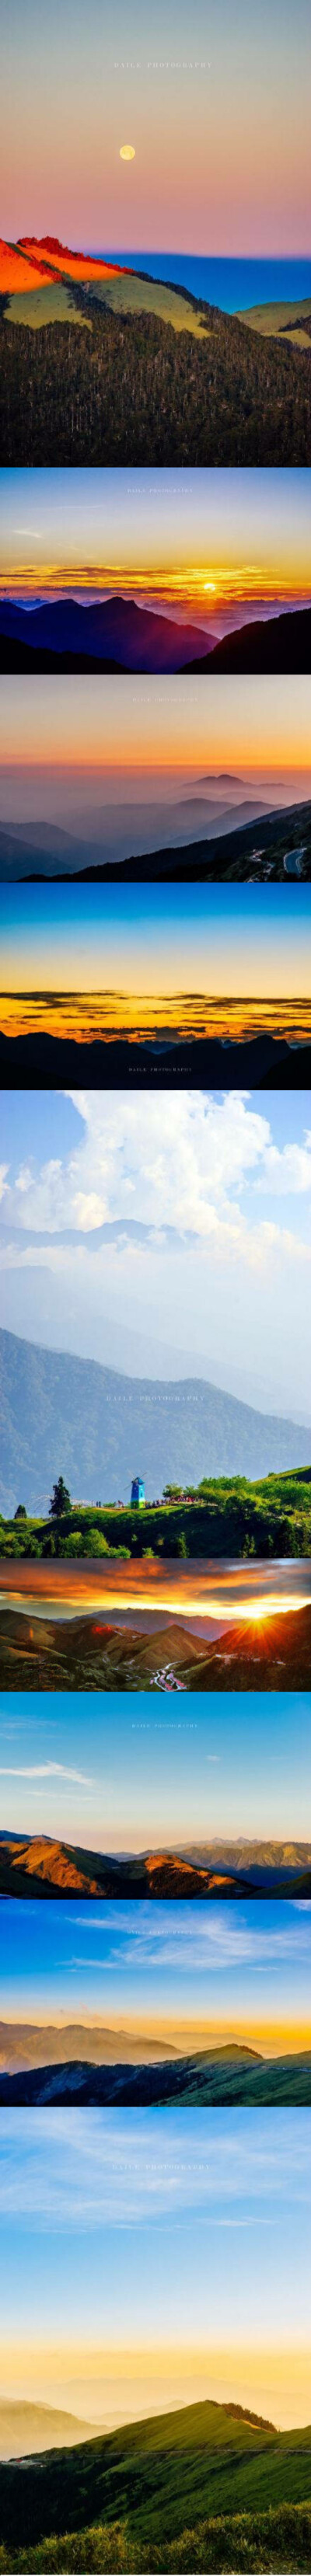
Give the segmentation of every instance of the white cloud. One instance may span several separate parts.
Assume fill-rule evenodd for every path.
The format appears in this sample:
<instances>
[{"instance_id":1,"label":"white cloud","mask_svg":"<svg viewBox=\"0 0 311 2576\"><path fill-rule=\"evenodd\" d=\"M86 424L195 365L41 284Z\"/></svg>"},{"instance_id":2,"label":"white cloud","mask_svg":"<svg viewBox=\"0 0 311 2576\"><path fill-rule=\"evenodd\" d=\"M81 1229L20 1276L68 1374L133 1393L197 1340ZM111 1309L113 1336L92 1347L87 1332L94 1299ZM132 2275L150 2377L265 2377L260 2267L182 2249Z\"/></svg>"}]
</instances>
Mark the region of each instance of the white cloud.
<instances>
[{"instance_id":1,"label":"white cloud","mask_svg":"<svg viewBox=\"0 0 311 2576\"><path fill-rule=\"evenodd\" d=\"M23 1165L10 1198L10 1211L19 1225L41 1231L92 1230L110 1219L133 1217L148 1227L176 1227L180 1233L196 1232L203 1237L213 1232L221 1211L229 1204L235 1226L240 1227L239 1203L232 1211L232 1194L242 1192L247 1175L257 1170L269 1146L270 1132L267 1118L253 1110L244 1094L227 1093L221 1101L200 1092L153 1095L103 1093L70 1095L83 1121L81 1140L64 1166L53 1158L37 1175Z\"/></svg>"},{"instance_id":2,"label":"white cloud","mask_svg":"<svg viewBox=\"0 0 311 2576\"><path fill-rule=\"evenodd\" d=\"M36 1779L59 1776L68 1781L78 1783L86 1787L95 1787L95 1781L89 1775L85 1775L74 1769L68 1769L60 1763L51 1762L38 1765L0 1766L0 1777Z\"/></svg>"},{"instance_id":3,"label":"white cloud","mask_svg":"<svg viewBox=\"0 0 311 2576\"><path fill-rule=\"evenodd\" d=\"M293 1143L285 1144L281 1152L270 1140L266 1150L264 1160L264 1170L257 1181L257 1188L272 1192L273 1196L299 1196L311 1190L311 1130L306 1132L303 1146Z\"/></svg>"}]
</instances>

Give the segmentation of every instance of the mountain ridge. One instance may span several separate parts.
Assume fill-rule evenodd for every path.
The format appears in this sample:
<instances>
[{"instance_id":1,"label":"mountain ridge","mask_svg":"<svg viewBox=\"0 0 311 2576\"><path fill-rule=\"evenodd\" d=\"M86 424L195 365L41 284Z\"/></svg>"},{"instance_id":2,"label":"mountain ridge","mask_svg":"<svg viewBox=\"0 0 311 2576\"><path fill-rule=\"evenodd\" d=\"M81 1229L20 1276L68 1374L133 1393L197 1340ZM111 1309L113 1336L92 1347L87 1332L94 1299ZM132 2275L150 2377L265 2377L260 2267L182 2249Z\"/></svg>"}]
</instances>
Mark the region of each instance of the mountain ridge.
<instances>
[{"instance_id":1,"label":"mountain ridge","mask_svg":"<svg viewBox=\"0 0 311 2576\"><path fill-rule=\"evenodd\" d=\"M229 1898L311 1895L311 1845L301 1843L288 1846L278 1843L231 1845L217 1841L186 1851L181 1847L132 1853L127 1856L100 1852L45 1835L13 1834L3 1828L0 1835L0 1898L9 1898L70 1899L75 1893L88 1902L93 1898L146 1898L153 1901L172 1898L220 1901Z\"/></svg>"}]
</instances>

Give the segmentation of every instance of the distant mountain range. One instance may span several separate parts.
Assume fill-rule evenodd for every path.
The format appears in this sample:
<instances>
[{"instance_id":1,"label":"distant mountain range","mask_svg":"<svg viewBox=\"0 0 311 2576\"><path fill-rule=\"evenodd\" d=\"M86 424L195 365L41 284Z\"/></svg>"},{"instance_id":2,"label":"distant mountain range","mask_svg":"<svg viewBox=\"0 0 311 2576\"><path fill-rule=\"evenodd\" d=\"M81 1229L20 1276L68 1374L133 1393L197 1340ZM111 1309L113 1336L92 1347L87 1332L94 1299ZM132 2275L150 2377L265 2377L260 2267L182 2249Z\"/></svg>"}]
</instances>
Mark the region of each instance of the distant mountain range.
<instances>
[{"instance_id":1,"label":"distant mountain range","mask_svg":"<svg viewBox=\"0 0 311 2576\"><path fill-rule=\"evenodd\" d=\"M177 2102L185 2107L228 2106L311 2106L311 2051L266 2061L249 2047L229 2046L222 2049L178 2059L174 2065L125 2066L117 2062L109 2067L86 2066L85 2061L63 2062L56 2067L49 2065L11 2076L0 2074L0 2106L8 2108L27 2105L49 2107L53 2105L123 2107L174 2106Z\"/></svg>"},{"instance_id":2,"label":"distant mountain range","mask_svg":"<svg viewBox=\"0 0 311 2576\"><path fill-rule=\"evenodd\" d=\"M203 1476L240 1475L258 1479L272 1471L306 1466L310 1453L310 1427L260 1412L203 1378L172 1380L133 1377L70 1353L50 1350L0 1330L0 1388L2 1431L0 1483L0 1505L4 1515L15 1511L21 1496L30 1512L42 1514L47 1508L59 1460L71 1493L93 1497L99 1493L104 1503L129 1496L136 1460L139 1456L147 1496L161 1495L167 1482L197 1485Z\"/></svg>"},{"instance_id":3,"label":"distant mountain range","mask_svg":"<svg viewBox=\"0 0 311 2576\"><path fill-rule=\"evenodd\" d=\"M122 865L129 862L129 872L135 879L140 873L139 861L148 880L161 873L161 846L177 852L177 870L179 847L187 843L192 833L197 843L220 838L234 829L270 815L270 796L263 787L261 798L251 783L219 776L199 780L170 796L125 800L123 795L112 805L103 786L100 804L92 798L92 777L87 802L81 797L79 806L73 801L65 824L48 817L33 818L26 824L22 789L19 798L24 820L14 811L0 826L0 876L12 882L25 877L71 878L90 873L111 875L119 884Z\"/></svg>"},{"instance_id":4,"label":"distant mountain range","mask_svg":"<svg viewBox=\"0 0 311 2576\"><path fill-rule=\"evenodd\" d=\"M300 1090L311 1078L311 1036L293 1048L290 1038L274 1036L270 1029L251 1038L235 1040L183 1035L181 1004L178 1030L172 1039L160 1034L152 1043L134 1035L118 1039L59 1037L33 1030L12 1038L0 1031L0 1075L3 1087L55 1089L85 1084L92 1089L105 1087L106 1081L115 1089L150 1090L150 1073L152 1065L153 1089L179 1090L182 1076L191 1085L223 1089L225 1069L227 1090L246 1087ZM302 1003L302 1020L305 1016L305 1007Z\"/></svg>"},{"instance_id":5,"label":"distant mountain range","mask_svg":"<svg viewBox=\"0 0 311 2576\"><path fill-rule=\"evenodd\" d=\"M299 879L311 881L311 800L274 808L245 792L229 806L209 797L185 799L182 807L165 810L161 834L161 814L142 820L138 808L119 821L119 847L116 829L113 836L107 817L82 836L53 825L35 823L23 829L15 822L0 825L0 882L111 882L121 888L128 883L260 882Z\"/></svg>"},{"instance_id":6,"label":"distant mountain range","mask_svg":"<svg viewBox=\"0 0 311 2576\"><path fill-rule=\"evenodd\" d=\"M134 599L115 595L94 603L82 603L70 596L28 607L7 597L0 600L0 668L4 671L93 671L162 673L231 671L281 673L309 672L311 643L311 606L248 619L219 641L209 631L139 605Z\"/></svg>"},{"instance_id":7,"label":"distant mountain range","mask_svg":"<svg viewBox=\"0 0 311 2576\"><path fill-rule=\"evenodd\" d=\"M250 1842L246 1839L235 1845L215 1841L192 1848L153 1850L121 1857L100 1853L41 1835L13 1835L3 1830L0 1834L0 1896L57 1899L78 1895L84 1898L159 1899L179 1898L220 1900L224 1898L311 1896L311 1843ZM7 2026L0 2026L0 2062L7 2049ZM13 2047L15 2072L20 2033L14 2026ZM92 2030L92 2051L98 2056L99 2040ZM29 2039L23 2029L23 2065ZM124 2054L118 2033L118 2055ZM41 2032L41 2058L44 2050L44 2036ZM103 2052L103 2036L101 2032L100 2047ZM110 2058L114 2052L109 2040ZM77 2054L73 2038L72 2053Z\"/></svg>"},{"instance_id":8,"label":"distant mountain range","mask_svg":"<svg viewBox=\"0 0 311 2576\"><path fill-rule=\"evenodd\" d=\"M154 1633L143 1633L133 1618L121 1626L90 1615L58 1620L32 1612L30 1616L14 1607L0 1608L0 1682L2 1689L72 1690L83 1689L140 1691L182 1689L188 1692L294 1690L310 1688L311 1650L311 1602L301 1609L263 1616L262 1623L248 1618L225 1627L216 1644L207 1642L180 1619L173 1617Z\"/></svg>"}]
</instances>

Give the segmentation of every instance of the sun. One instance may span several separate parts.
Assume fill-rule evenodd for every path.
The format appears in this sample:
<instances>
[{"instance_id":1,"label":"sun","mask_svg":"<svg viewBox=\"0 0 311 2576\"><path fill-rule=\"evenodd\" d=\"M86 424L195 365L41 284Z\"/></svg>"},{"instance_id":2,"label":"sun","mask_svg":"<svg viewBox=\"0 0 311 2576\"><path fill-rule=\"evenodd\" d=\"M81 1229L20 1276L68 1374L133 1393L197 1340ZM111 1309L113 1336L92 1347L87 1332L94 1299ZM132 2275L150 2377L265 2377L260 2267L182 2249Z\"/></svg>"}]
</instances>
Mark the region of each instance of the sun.
<instances>
[{"instance_id":1,"label":"sun","mask_svg":"<svg viewBox=\"0 0 311 2576\"><path fill-rule=\"evenodd\" d=\"M135 157L135 148L130 144L124 144L120 149L120 153L119 157L126 161L132 161Z\"/></svg>"}]
</instances>

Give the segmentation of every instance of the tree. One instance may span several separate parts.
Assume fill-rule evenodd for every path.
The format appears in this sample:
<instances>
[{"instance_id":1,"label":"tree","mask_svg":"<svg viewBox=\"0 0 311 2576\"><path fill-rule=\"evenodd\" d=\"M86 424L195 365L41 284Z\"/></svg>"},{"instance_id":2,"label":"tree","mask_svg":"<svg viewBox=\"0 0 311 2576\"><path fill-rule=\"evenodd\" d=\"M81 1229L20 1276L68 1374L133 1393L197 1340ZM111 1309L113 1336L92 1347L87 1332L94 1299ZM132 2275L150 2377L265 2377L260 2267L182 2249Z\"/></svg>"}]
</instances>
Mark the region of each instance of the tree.
<instances>
[{"instance_id":1,"label":"tree","mask_svg":"<svg viewBox=\"0 0 311 2576\"><path fill-rule=\"evenodd\" d=\"M27 1520L27 1513L26 1509L23 1505L19 1504L14 1515L15 1521L20 1519Z\"/></svg>"},{"instance_id":2,"label":"tree","mask_svg":"<svg viewBox=\"0 0 311 2576\"><path fill-rule=\"evenodd\" d=\"M69 1491L62 1476L60 1476L54 1486L49 1508L50 1517L57 1519L71 1511L71 1500Z\"/></svg>"}]
</instances>

